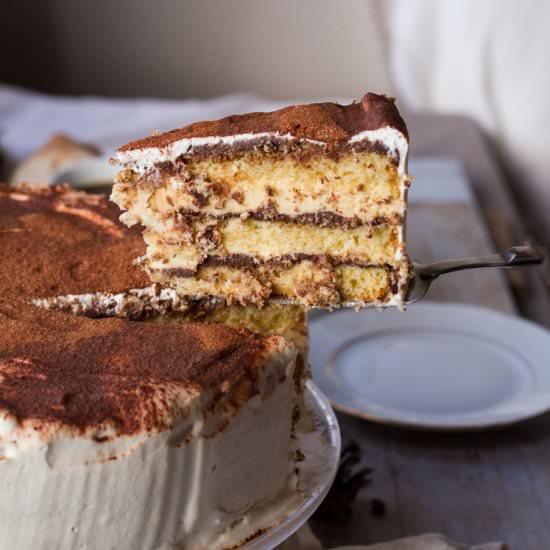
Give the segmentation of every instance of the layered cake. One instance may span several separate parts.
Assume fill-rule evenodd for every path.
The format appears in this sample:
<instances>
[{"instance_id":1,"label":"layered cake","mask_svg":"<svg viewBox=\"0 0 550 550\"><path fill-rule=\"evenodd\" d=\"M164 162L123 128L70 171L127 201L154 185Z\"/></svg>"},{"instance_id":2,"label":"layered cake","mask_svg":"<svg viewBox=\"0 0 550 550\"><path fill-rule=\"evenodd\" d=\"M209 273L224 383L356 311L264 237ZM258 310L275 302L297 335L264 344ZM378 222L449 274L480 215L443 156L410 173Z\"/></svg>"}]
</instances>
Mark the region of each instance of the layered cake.
<instances>
[{"instance_id":1,"label":"layered cake","mask_svg":"<svg viewBox=\"0 0 550 550\"><path fill-rule=\"evenodd\" d=\"M151 285L142 270L132 265L132 260L145 251L140 234L119 224L116 210L105 199L60 189L38 191L0 186L0 457L1 528L0 549L103 549L234 548L277 521L268 511L300 499L296 477L298 451L292 433L303 380L296 373L297 347L281 337L255 334L245 329L210 323L137 322L125 315L93 318L85 314L86 299L99 303L108 296L131 301L136 311L175 315L187 311L184 299L169 304L160 299L162 288L146 291ZM68 297L85 304L77 316L67 306ZM217 314L213 308L204 315L239 316L239 310ZM135 306L139 289L145 296L145 305Z\"/></svg>"},{"instance_id":2,"label":"layered cake","mask_svg":"<svg viewBox=\"0 0 550 550\"><path fill-rule=\"evenodd\" d=\"M175 289L180 295L223 299L230 303L261 305L274 300L306 306L333 307L341 305L401 305L409 277L409 262L406 254L403 228L406 208L408 132L392 98L368 93L361 101L347 105L328 103L295 106L269 113L252 113L196 124L129 143L118 150L114 159L121 167L111 198L125 211L120 219L127 225L143 225L147 249L140 261L152 280Z\"/></svg>"}]
</instances>

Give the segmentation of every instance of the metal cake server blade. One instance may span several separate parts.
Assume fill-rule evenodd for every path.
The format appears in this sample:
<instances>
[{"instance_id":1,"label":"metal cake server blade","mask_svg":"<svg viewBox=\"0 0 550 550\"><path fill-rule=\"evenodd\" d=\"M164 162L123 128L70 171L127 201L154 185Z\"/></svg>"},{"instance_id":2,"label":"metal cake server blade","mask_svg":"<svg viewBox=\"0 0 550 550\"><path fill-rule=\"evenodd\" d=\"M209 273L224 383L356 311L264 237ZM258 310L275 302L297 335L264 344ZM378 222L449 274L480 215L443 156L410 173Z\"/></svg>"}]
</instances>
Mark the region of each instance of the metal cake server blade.
<instances>
[{"instance_id":1,"label":"metal cake server blade","mask_svg":"<svg viewBox=\"0 0 550 550\"><path fill-rule=\"evenodd\" d=\"M405 304L411 304L420 300L426 295L431 285L439 276L447 273L469 269L492 267L512 268L530 265L542 264L546 256L540 247L525 245L512 247L500 253L493 255L452 260L442 261L424 265L413 262L413 275L405 299Z\"/></svg>"}]
</instances>

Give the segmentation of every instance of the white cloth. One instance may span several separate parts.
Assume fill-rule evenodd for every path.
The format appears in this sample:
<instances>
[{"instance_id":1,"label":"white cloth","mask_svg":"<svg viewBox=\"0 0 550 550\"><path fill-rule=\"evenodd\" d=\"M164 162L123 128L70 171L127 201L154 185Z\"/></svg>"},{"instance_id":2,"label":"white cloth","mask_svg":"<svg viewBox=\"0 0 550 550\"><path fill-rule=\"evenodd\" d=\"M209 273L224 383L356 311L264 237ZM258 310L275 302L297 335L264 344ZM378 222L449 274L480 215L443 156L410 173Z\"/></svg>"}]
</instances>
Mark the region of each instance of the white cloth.
<instances>
[{"instance_id":1,"label":"white cloth","mask_svg":"<svg viewBox=\"0 0 550 550\"><path fill-rule=\"evenodd\" d=\"M285 103L262 100L260 97L244 94L235 94L207 100L163 100L143 98L131 99L115 99L111 98L54 96L28 91L20 88L0 84L0 147L13 162L19 161L33 153L55 134L63 133L80 142L95 146L109 156L118 147L133 139L141 138L155 130L164 131L200 120L215 119L232 114L254 110L269 110L278 108Z\"/></svg>"},{"instance_id":2,"label":"white cloth","mask_svg":"<svg viewBox=\"0 0 550 550\"><path fill-rule=\"evenodd\" d=\"M468 115L478 122L494 141L506 167L512 175L517 195L525 200L527 210L538 214L540 220L550 228L550 119L550 38L550 2L546 0L382 0L378 5L383 11L390 62L390 72L398 97L414 110Z\"/></svg>"},{"instance_id":3,"label":"white cloth","mask_svg":"<svg viewBox=\"0 0 550 550\"><path fill-rule=\"evenodd\" d=\"M505 550L505 545L498 542L488 543L472 546L454 542L439 534L426 534L418 536L409 537L393 541L364 546L365 545L357 545L334 548L329 550ZM284 543L276 548L278 550L323 550L322 545L314 535L308 525L305 525L294 535Z\"/></svg>"}]
</instances>

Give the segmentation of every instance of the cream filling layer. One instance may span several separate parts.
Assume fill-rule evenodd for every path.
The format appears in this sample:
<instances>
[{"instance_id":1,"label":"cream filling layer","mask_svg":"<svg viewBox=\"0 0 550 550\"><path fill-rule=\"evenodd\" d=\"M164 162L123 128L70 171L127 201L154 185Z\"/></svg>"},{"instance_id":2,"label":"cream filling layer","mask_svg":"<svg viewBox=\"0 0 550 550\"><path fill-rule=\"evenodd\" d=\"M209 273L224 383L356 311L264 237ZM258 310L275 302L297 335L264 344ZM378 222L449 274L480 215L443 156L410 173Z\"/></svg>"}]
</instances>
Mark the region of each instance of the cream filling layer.
<instances>
[{"instance_id":1,"label":"cream filling layer","mask_svg":"<svg viewBox=\"0 0 550 550\"><path fill-rule=\"evenodd\" d=\"M395 276L389 268L379 267L364 268L353 266L324 266L305 259L289 267L261 267L245 270L223 266L200 268L194 277L180 277L164 271L157 271L150 273L153 280L172 285L179 293L200 297L222 297L230 303L253 304L262 304L268 300L279 300L308 307L336 307L353 302L359 305L385 305L394 295Z\"/></svg>"},{"instance_id":2,"label":"cream filling layer","mask_svg":"<svg viewBox=\"0 0 550 550\"><path fill-rule=\"evenodd\" d=\"M327 212L349 219L355 218L364 223L369 223L379 218L392 219L403 217L406 205L400 200L374 201L360 192L346 194L341 189L332 191L325 189L319 194L305 195L291 187L272 196L268 189L256 187L232 193L226 198L213 198L207 189L204 196L210 198L207 204L200 205L189 187L175 177L171 177L166 184L150 190L119 183L115 184L110 198L123 210L120 220L128 226L139 224L159 231L170 230L177 219L174 214L178 212L192 213L215 217L223 217L229 215L244 215L265 210L293 218L301 216Z\"/></svg>"},{"instance_id":3,"label":"cream filling layer","mask_svg":"<svg viewBox=\"0 0 550 550\"><path fill-rule=\"evenodd\" d=\"M391 219L403 216L406 204L402 201L402 187L408 185L408 177L397 175L397 169L390 159L377 153L362 152L348 154L338 161L320 156L301 162L286 157L264 158L255 156L225 160L212 161L208 159L190 162L179 169L183 174L162 174L159 181L152 185L133 174L120 172L111 197L121 208L128 210L121 219L128 224L139 223L152 227L159 223L169 224L171 215L175 212L195 213L216 217L262 212L295 218L306 215L325 213L366 223L382 218Z\"/></svg>"},{"instance_id":4,"label":"cream filling layer","mask_svg":"<svg viewBox=\"0 0 550 550\"><path fill-rule=\"evenodd\" d=\"M147 247L146 266L148 270L169 269L195 269L209 256L245 255L253 258L261 262L298 255L315 255L335 258L344 263L358 263L366 265L395 264L397 249L401 246L399 226L392 225L366 226L350 229L345 229L278 222L267 222L248 219L244 221L234 218L201 227L195 223L187 234L180 234L180 242L166 242L164 235L146 231L144 236ZM206 228L213 228L214 241L205 241L200 236L206 233Z\"/></svg>"}]
</instances>

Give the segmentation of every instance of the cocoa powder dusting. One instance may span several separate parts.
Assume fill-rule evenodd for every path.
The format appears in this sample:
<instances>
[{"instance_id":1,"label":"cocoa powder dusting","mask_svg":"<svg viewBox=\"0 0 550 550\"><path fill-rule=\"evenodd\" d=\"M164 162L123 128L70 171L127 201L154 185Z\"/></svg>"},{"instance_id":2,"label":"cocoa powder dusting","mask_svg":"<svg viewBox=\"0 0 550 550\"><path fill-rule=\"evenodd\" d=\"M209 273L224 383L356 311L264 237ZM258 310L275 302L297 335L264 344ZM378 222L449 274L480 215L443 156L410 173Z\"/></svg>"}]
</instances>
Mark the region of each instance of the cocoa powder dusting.
<instances>
[{"instance_id":1,"label":"cocoa powder dusting","mask_svg":"<svg viewBox=\"0 0 550 550\"><path fill-rule=\"evenodd\" d=\"M174 419L169 406L182 390L197 391L220 386L226 387L235 408L250 397L258 367L269 347L278 340L215 324L173 325L134 322L124 319L95 319L34 307L29 300L62 294L102 291L114 293L147 286L151 283L133 260L145 251L139 231L127 229L118 222L119 211L104 198L71 191L67 188L39 190L26 187L12 188L0 183L0 382L0 407L16 416L21 422L28 420L63 423L80 430L108 423L113 424L120 433L128 434L167 427ZM239 379L238 392L231 384Z\"/></svg>"},{"instance_id":2,"label":"cocoa powder dusting","mask_svg":"<svg viewBox=\"0 0 550 550\"><path fill-rule=\"evenodd\" d=\"M118 149L119 153L132 150L148 148L163 148L180 139L247 134L275 133L281 135L289 134L298 139L306 139L324 142L331 148L338 148L341 144L362 131L373 130L386 126L396 128L408 138L407 128L396 107L393 99L382 95L368 93L358 102L347 105L341 105L334 103L322 103L292 106L273 112L258 112L230 116L219 120L199 122L161 134L134 141ZM265 143L261 147L269 147L269 143Z\"/></svg>"}]
</instances>

